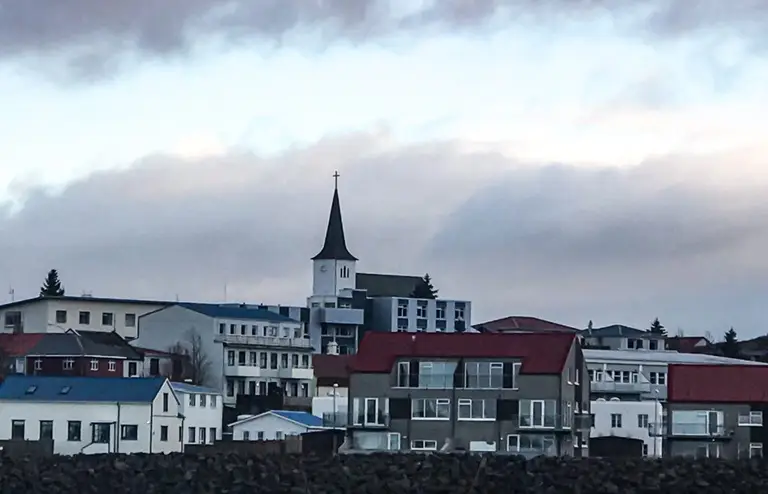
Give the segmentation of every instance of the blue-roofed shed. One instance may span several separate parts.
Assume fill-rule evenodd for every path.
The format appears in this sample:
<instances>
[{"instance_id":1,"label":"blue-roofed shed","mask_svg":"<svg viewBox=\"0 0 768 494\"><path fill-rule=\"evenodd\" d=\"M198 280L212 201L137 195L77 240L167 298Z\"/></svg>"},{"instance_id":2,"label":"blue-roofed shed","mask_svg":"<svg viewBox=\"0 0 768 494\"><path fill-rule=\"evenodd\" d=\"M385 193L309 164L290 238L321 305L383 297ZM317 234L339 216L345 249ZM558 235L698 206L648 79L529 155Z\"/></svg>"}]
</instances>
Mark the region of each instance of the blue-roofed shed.
<instances>
[{"instance_id":1,"label":"blue-roofed shed","mask_svg":"<svg viewBox=\"0 0 768 494\"><path fill-rule=\"evenodd\" d=\"M289 435L296 435L315 430L325 430L322 419L307 412L283 410L271 410L258 415L248 416L243 416L237 421L230 424L234 440L256 440L261 439L268 440L281 439Z\"/></svg>"},{"instance_id":2,"label":"blue-roofed shed","mask_svg":"<svg viewBox=\"0 0 768 494\"><path fill-rule=\"evenodd\" d=\"M11 375L6 378L0 386L0 401L57 402L95 402L150 403L156 398L167 379L161 377L147 378L76 377L40 376L29 376Z\"/></svg>"}]
</instances>

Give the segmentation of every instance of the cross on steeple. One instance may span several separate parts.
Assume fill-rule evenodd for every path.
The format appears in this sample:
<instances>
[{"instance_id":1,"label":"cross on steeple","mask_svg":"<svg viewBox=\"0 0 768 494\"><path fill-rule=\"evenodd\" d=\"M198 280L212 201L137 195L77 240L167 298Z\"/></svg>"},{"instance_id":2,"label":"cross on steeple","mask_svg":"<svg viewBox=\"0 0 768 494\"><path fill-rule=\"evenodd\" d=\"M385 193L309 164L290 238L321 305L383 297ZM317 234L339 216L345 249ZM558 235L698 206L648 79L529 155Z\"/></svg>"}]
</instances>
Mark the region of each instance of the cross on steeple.
<instances>
[{"instance_id":1,"label":"cross on steeple","mask_svg":"<svg viewBox=\"0 0 768 494\"><path fill-rule=\"evenodd\" d=\"M333 175L334 179L334 188L337 189L338 189L338 179L340 175L338 171L335 171Z\"/></svg>"}]
</instances>

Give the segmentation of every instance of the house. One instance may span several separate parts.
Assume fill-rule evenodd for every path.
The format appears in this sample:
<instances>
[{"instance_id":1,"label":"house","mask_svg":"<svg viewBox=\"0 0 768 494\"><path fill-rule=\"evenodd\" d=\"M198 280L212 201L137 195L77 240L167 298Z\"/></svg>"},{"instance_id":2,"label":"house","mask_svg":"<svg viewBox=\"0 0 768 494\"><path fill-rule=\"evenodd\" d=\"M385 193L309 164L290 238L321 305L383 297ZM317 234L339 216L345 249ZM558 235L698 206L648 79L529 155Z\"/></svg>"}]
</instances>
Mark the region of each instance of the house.
<instances>
[{"instance_id":1,"label":"house","mask_svg":"<svg viewBox=\"0 0 768 494\"><path fill-rule=\"evenodd\" d=\"M69 329L111 332L115 331L125 339L136 338L138 317L168 305L171 302L108 298L102 298L87 296L41 296L0 305L0 319L3 323L0 332L13 333L61 333Z\"/></svg>"},{"instance_id":2,"label":"house","mask_svg":"<svg viewBox=\"0 0 768 494\"><path fill-rule=\"evenodd\" d=\"M188 355L173 353L169 351L165 351L139 347L135 345L132 345L137 351L143 355L143 368L142 377L156 377L161 376L168 377L170 380L182 382L185 378L185 371L188 371L190 364Z\"/></svg>"},{"instance_id":3,"label":"house","mask_svg":"<svg viewBox=\"0 0 768 494\"><path fill-rule=\"evenodd\" d=\"M349 367L352 357L351 355L318 354L313 357L313 365L315 381L315 396L330 396L334 394L337 396L347 396L350 372Z\"/></svg>"},{"instance_id":4,"label":"house","mask_svg":"<svg viewBox=\"0 0 768 494\"><path fill-rule=\"evenodd\" d=\"M578 333L582 331L576 328L530 316L508 316L474 325L474 329L480 332L497 333L518 333L541 332L549 332Z\"/></svg>"},{"instance_id":5,"label":"house","mask_svg":"<svg viewBox=\"0 0 768 494\"><path fill-rule=\"evenodd\" d=\"M666 337L666 349L683 353L698 353L702 352L706 353L713 344L706 337L691 337L680 336L676 337Z\"/></svg>"},{"instance_id":6,"label":"house","mask_svg":"<svg viewBox=\"0 0 768 494\"><path fill-rule=\"evenodd\" d=\"M205 371L199 384L224 392L224 401L229 407L235 404L239 395L266 395L271 385L279 387L284 395L311 398L313 375L311 361L312 349L301 322L270 311L240 306L194 303L179 303L155 311L140 317L138 336L133 343L138 347L166 351L179 344L189 353L192 360L198 359L197 365L205 360Z\"/></svg>"},{"instance_id":7,"label":"house","mask_svg":"<svg viewBox=\"0 0 768 494\"><path fill-rule=\"evenodd\" d=\"M180 433L183 419L179 412L179 402L169 382L163 378L152 378L29 376L12 375L7 377L0 387L0 440L52 441L55 454L144 453L168 453L182 451Z\"/></svg>"},{"instance_id":8,"label":"house","mask_svg":"<svg viewBox=\"0 0 768 494\"><path fill-rule=\"evenodd\" d=\"M345 451L377 450L412 451L456 450L509 452L515 454L585 456L589 425L589 388L581 380L587 375L577 335L562 333L487 334L477 333L387 333L371 332L366 334L351 364L348 416L348 438L343 447Z\"/></svg>"},{"instance_id":9,"label":"house","mask_svg":"<svg viewBox=\"0 0 768 494\"><path fill-rule=\"evenodd\" d=\"M585 348L620 350L663 350L666 348L665 343L665 336L661 334L629 327L627 326L615 324L615 325L592 329L588 329L583 332Z\"/></svg>"},{"instance_id":10,"label":"house","mask_svg":"<svg viewBox=\"0 0 768 494\"><path fill-rule=\"evenodd\" d=\"M307 412L280 410L271 410L258 415L247 415L239 417L238 421L230 424L234 441L270 440L281 440L288 436L293 436L316 430L323 430L322 419Z\"/></svg>"},{"instance_id":11,"label":"house","mask_svg":"<svg viewBox=\"0 0 768 494\"><path fill-rule=\"evenodd\" d=\"M760 365L670 365L668 377L668 399L665 405L666 421L655 425L657 432L665 438L665 454L672 456L688 456L700 458L722 458L727 459L762 458L764 449L768 446L768 423L765 419L768 412L768 366Z\"/></svg>"},{"instance_id":12,"label":"house","mask_svg":"<svg viewBox=\"0 0 768 494\"><path fill-rule=\"evenodd\" d=\"M26 365L26 357L30 350L35 347L44 334L28 334L18 333L16 334L0 334L0 377L10 374L25 373Z\"/></svg>"},{"instance_id":13,"label":"house","mask_svg":"<svg viewBox=\"0 0 768 494\"><path fill-rule=\"evenodd\" d=\"M184 418L183 423L184 436L183 440L184 444L211 444L222 439L223 396L220 391L187 383L171 382L171 386L179 401L180 411Z\"/></svg>"},{"instance_id":14,"label":"house","mask_svg":"<svg viewBox=\"0 0 768 494\"><path fill-rule=\"evenodd\" d=\"M636 439L642 441L642 455L648 457L660 457L663 453L662 438L651 434L650 426L663 418L663 407L659 401L620 401L614 398L611 402L601 398L591 402L592 421L593 425L590 434L590 441L599 438L614 437ZM594 450L590 451L595 454Z\"/></svg>"}]
</instances>

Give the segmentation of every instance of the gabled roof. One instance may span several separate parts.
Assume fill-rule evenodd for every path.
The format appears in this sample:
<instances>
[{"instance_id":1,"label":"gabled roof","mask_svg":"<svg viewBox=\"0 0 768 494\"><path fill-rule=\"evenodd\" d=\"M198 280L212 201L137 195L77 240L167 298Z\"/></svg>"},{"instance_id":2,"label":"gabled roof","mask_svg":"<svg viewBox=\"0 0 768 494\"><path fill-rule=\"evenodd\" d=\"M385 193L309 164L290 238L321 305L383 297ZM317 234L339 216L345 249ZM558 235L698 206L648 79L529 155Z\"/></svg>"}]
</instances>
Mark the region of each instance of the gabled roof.
<instances>
[{"instance_id":1,"label":"gabled roof","mask_svg":"<svg viewBox=\"0 0 768 494\"><path fill-rule=\"evenodd\" d=\"M289 317L264 309L251 308L243 305L238 306L200 303L179 303L174 305L214 318L222 319L252 320L273 322L300 323Z\"/></svg>"},{"instance_id":2,"label":"gabled roof","mask_svg":"<svg viewBox=\"0 0 768 494\"><path fill-rule=\"evenodd\" d=\"M189 383L177 382L172 381L170 384L174 391L189 394L211 394L220 395L223 393L214 389L201 386L194 385Z\"/></svg>"},{"instance_id":3,"label":"gabled roof","mask_svg":"<svg viewBox=\"0 0 768 494\"><path fill-rule=\"evenodd\" d=\"M388 274L356 273L356 288L359 290L366 290L368 297L394 297L409 298L418 283L422 281L422 277L404 275Z\"/></svg>"},{"instance_id":4,"label":"gabled roof","mask_svg":"<svg viewBox=\"0 0 768 494\"><path fill-rule=\"evenodd\" d=\"M323 427L323 423L322 419L307 412L300 411L278 410L271 410L258 415L249 416L228 425L231 427L245 423L270 415L276 416L282 419L310 428L316 428Z\"/></svg>"},{"instance_id":5,"label":"gabled roof","mask_svg":"<svg viewBox=\"0 0 768 494\"><path fill-rule=\"evenodd\" d=\"M16 301L0 305L0 310L3 310L39 302L48 301L88 302L122 304L163 306L173 304L174 302L155 300L148 300L124 298L93 297L91 296L74 296L66 295L64 296L40 296Z\"/></svg>"},{"instance_id":6,"label":"gabled roof","mask_svg":"<svg viewBox=\"0 0 768 494\"><path fill-rule=\"evenodd\" d=\"M25 356L38 344L45 334L43 333L18 333L16 334L0 334L0 351L8 356L15 357Z\"/></svg>"},{"instance_id":7,"label":"gabled roof","mask_svg":"<svg viewBox=\"0 0 768 494\"><path fill-rule=\"evenodd\" d=\"M614 337L659 338L663 338L663 335L652 333L649 331L642 330L618 324L614 324L609 326L587 330L584 334L585 336L604 337Z\"/></svg>"},{"instance_id":8,"label":"gabled roof","mask_svg":"<svg viewBox=\"0 0 768 494\"><path fill-rule=\"evenodd\" d=\"M336 260L357 261L358 259L351 254L346 245L342 219L338 189L336 188L334 192L324 244L320 252L311 259L314 260Z\"/></svg>"},{"instance_id":9,"label":"gabled roof","mask_svg":"<svg viewBox=\"0 0 768 494\"><path fill-rule=\"evenodd\" d=\"M530 316L510 316L474 325L473 328L482 332L502 332L507 331L512 332L516 331L523 332L535 332L540 331L557 332L576 333L582 331L576 328Z\"/></svg>"},{"instance_id":10,"label":"gabled roof","mask_svg":"<svg viewBox=\"0 0 768 494\"><path fill-rule=\"evenodd\" d=\"M0 400L43 402L97 402L148 403L154 400L167 379L160 377L146 378L80 377L26 376L12 375L7 377L0 387Z\"/></svg>"},{"instance_id":11,"label":"gabled roof","mask_svg":"<svg viewBox=\"0 0 768 494\"><path fill-rule=\"evenodd\" d=\"M750 365L670 365L668 369L667 386L667 401L673 403L768 403L768 366Z\"/></svg>"},{"instance_id":12,"label":"gabled roof","mask_svg":"<svg viewBox=\"0 0 768 494\"><path fill-rule=\"evenodd\" d=\"M516 358L522 359L521 374L561 374L569 353L576 339L576 335L565 333L519 333L503 334L481 333L439 333L367 332L361 341L358 351L350 362L351 372L389 373L398 359L419 358Z\"/></svg>"},{"instance_id":13,"label":"gabled roof","mask_svg":"<svg viewBox=\"0 0 768 494\"><path fill-rule=\"evenodd\" d=\"M667 349L681 352L690 353L703 350L710 346L711 342L706 338L702 336L696 337L670 337L666 338L666 343Z\"/></svg>"},{"instance_id":14,"label":"gabled roof","mask_svg":"<svg viewBox=\"0 0 768 494\"><path fill-rule=\"evenodd\" d=\"M338 355L318 354L312 356L312 363L314 375L318 382L318 385L325 386L331 386L335 383L344 386L348 385L350 371L349 366L352 356L350 355Z\"/></svg>"},{"instance_id":15,"label":"gabled roof","mask_svg":"<svg viewBox=\"0 0 768 494\"><path fill-rule=\"evenodd\" d=\"M139 360L143 358L140 352L133 348L116 332L82 331L69 330L65 333L49 333L43 334L39 342L26 353L30 356L93 356L112 357L133 360Z\"/></svg>"}]
</instances>

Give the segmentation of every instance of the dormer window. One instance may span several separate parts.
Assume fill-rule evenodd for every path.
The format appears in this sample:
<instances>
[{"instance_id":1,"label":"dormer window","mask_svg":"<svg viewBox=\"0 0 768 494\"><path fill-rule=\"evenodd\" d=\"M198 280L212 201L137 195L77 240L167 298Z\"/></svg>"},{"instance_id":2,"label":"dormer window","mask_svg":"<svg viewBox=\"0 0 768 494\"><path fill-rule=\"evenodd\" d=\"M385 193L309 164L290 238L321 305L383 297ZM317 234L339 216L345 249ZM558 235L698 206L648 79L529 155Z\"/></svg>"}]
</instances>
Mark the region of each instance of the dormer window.
<instances>
[{"instance_id":1,"label":"dormer window","mask_svg":"<svg viewBox=\"0 0 768 494\"><path fill-rule=\"evenodd\" d=\"M25 394L29 395L34 394L37 389L37 386L35 385L31 385L26 389Z\"/></svg>"}]
</instances>

